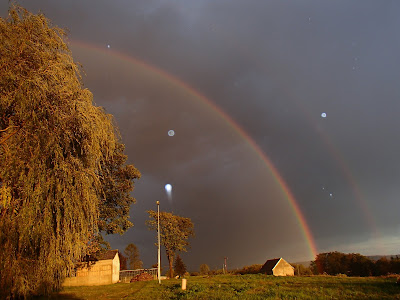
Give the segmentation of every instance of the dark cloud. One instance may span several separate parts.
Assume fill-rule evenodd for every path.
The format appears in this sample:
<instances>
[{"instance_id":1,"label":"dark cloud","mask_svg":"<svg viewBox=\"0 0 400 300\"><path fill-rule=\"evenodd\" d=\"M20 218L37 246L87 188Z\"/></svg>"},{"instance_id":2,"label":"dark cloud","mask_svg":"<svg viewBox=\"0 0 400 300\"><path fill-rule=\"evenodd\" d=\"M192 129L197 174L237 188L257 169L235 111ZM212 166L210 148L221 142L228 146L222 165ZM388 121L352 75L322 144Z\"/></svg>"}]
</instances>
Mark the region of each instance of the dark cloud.
<instances>
[{"instance_id":1,"label":"dark cloud","mask_svg":"<svg viewBox=\"0 0 400 300\"><path fill-rule=\"evenodd\" d=\"M163 208L193 218L197 237L192 242L192 249L183 257L192 270L204 262L219 268L227 255L231 268L261 262L268 258L285 255L290 261L310 259L310 253L298 221L291 206L272 173L249 143L219 114L188 90L156 71L117 57L116 51L165 71L198 91L232 117L271 160L294 194L321 251L342 250L367 252L398 251L399 223L397 213L400 208L398 183L400 176L399 150L400 143L397 137L400 88L397 82L400 77L398 54L400 49L398 8L400 4L395 1L339 1L331 2L309 1L161 1L21 1L22 5L35 12L42 10L55 24L70 29L70 39L104 49L83 48L76 43L71 44L74 57L83 64L86 72L85 83L94 94L95 101L113 114L120 128L129 158L143 173L134 193L138 203L132 207L132 218L135 226L124 235L109 237L113 247L122 249L131 241L138 245L146 266L155 263L154 233L145 229L146 210L156 209L155 200L161 200ZM172 203L168 201L163 188L167 182L173 185ZM7 3L0 4L2 16L6 15ZM166 132L172 128L176 135L170 138Z\"/></svg>"}]
</instances>

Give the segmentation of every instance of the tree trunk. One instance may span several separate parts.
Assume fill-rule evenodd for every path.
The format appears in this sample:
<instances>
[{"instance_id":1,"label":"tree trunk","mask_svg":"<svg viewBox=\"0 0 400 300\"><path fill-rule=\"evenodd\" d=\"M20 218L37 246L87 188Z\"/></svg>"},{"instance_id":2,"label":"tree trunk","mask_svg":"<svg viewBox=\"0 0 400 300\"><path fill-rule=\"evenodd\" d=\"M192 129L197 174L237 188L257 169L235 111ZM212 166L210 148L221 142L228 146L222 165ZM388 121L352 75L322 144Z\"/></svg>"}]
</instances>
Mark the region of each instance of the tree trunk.
<instances>
[{"instance_id":1,"label":"tree trunk","mask_svg":"<svg viewBox=\"0 0 400 300\"><path fill-rule=\"evenodd\" d=\"M173 278L173 265L174 255L168 255L169 267L169 278Z\"/></svg>"}]
</instances>

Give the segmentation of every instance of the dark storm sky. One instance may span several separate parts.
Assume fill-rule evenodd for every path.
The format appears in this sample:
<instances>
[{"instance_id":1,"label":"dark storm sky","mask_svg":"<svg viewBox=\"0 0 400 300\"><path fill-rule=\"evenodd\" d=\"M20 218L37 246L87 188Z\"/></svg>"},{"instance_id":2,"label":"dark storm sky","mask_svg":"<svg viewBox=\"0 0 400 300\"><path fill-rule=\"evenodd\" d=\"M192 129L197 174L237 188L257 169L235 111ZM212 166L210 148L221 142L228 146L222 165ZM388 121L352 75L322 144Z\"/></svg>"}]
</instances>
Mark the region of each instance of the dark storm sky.
<instances>
[{"instance_id":1,"label":"dark storm sky","mask_svg":"<svg viewBox=\"0 0 400 300\"><path fill-rule=\"evenodd\" d=\"M196 270L202 262L219 269L227 256L230 268L263 262L267 259L282 256L291 262L312 259L298 220L274 176L247 141L230 126L225 119L192 93L167 78L167 74L190 86L220 108L238 124L270 159L292 192L315 240L317 251L359 252L363 254L394 254L400 251L399 191L400 167L399 111L400 80L400 1L213 1L209 0L75 1L22 1L18 2L35 13L41 11L56 25L69 30L70 45L75 60L83 64L86 75L83 82L94 94L95 102L114 115L123 137L130 163L134 163L143 174L133 193L138 202L132 207L131 217L135 226L124 235L109 237L112 247L123 250L130 241L138 246L146 268L156 262L155 233L148 231L144 223L147 218L146 210L156 209L156 201L161 200L161 208L191 218L195 224L196 237L191 241L192 247L183 257L190 269ZM118 53L135 59L165 72L161 73L121 58ZM166 182L173 185L172 201L168 201L164 188ZM0 4L1 17L7 16L8 0ZM171 137L166 133L171 129L176 133Z\"/></svg>"}]
</instances>

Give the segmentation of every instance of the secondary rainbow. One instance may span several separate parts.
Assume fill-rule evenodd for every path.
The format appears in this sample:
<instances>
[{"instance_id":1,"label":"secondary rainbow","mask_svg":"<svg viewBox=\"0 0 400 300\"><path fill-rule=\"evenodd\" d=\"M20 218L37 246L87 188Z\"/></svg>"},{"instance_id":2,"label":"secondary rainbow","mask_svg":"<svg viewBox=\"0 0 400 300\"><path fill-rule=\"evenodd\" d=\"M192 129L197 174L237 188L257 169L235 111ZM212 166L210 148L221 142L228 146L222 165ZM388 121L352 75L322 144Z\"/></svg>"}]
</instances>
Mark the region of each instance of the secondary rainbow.
<instances>
[{"instance_id":1,"label":"secondary rainbow","mask_svg":"<svg viewBox=\"0 0 400 300\"><path fill-rule=\"evenodd\" d=\"M358 206L360 207L367 224L370 228L373 236L376 241L380 241L382 237L379 231L374 217L368 204L363 195L359 186L356 181L343 156L338 149L333 143L331 139L318 128L316 132L323 142L329 152L336 161L353 192L354 198ZM262 64L257 59L257 55L252 48L248 48L245 43L243 43L237 40L234 35L229 35L229 32L224 31L214 26L213 31L212 32L217 35L217 37L230 47L235 48L244 57L254 59L254 63L263 68ZM313 128L317 128L315 117L311 115L307 109L302 105L301 101L297 101L298 95L292 95L290 89L285 89L286 95L289 99L294 99L293 103L301 110L302 114L306 116L306 120L309 121ZM378 247L383 250L380 252L385 252L382 244L378 242Z\"/></svg>"},{"instance_id":2,"label":"secondary rainbow","mask_svg":"<svg viewBox=\"0 0 400 300\"><path fill-rule=\"evenodd\" d=\"M310 251L311 259L314 259L318 252L313 236L304 216L300 209L298 204L288 186L271 161L252 138L228 115L219 107L217 105L186 83L164 71L128 55L111 49L110 48L104 49L96 45L89 44L76 40L72 40L71 44L78 47L109 54L134 65L138 65L166 79L171 83L180 88L184 89L194 96L216 113L247 142L267 167L273 175L274 179L281 188L300 226L304 238Z\"/></svg>"}]
</instances>

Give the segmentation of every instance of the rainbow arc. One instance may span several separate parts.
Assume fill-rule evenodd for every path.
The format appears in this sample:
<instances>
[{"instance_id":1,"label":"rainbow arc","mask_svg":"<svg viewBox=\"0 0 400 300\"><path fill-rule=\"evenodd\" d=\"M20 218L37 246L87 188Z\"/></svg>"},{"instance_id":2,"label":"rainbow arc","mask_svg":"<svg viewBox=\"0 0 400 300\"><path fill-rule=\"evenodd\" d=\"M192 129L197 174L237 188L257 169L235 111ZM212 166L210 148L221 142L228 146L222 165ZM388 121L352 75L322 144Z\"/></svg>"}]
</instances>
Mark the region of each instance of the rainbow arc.
<instances>
[{"instance_id":1,"label":"rainbow arc","mask_svg":"<svg viewBox=\"0 0 400 300\"><path fill-rule=\"evenodd\" d=\"M95 45L85 43L77 40L72 40L71 45L93 51L99 52L113 56L135 66L139 66L162 77L175 87L185 90L204 105L215 113L227 123L233 130L237 132L239 136L249 144L253 150L271 172L275 181L278 185L290 205L292 211L296 218L309 251L312 260L318 254L316 245L312 233L300 208L293 194L284 180L276 168L268 157L253 139L247 134L245 130L218 106L210 100L186 83L166 72L126 54L114 50L110 48L104 49Z\"/></svg>"}]
</instances>

